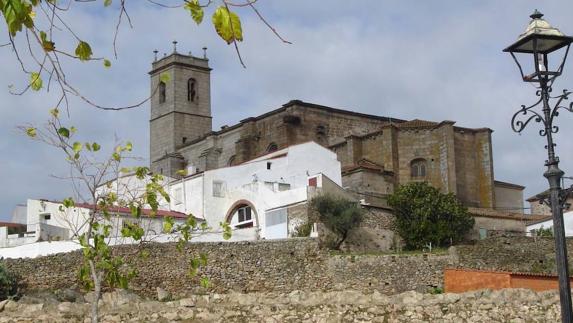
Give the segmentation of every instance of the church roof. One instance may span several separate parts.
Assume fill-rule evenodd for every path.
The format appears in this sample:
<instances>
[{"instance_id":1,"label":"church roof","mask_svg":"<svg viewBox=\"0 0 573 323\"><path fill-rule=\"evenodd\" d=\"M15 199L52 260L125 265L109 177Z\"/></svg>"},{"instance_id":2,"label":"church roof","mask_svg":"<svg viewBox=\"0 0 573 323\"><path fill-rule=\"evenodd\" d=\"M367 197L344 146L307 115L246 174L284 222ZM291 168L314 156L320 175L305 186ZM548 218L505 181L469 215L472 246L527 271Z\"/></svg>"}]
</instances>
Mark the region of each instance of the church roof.
<instances>
[{"instance_id":1,"label":"church roof","mask_svg":"<svg viewBox=\"0 0 573 323\"><path fill-rule=\"evenodd\" d=\"M402 129L413 128L433 128L439 125L439 123L430 121L417 119L413 119L413 120L398 124L397 127Z\"/></svg>"},{"instance_id":2,"label":"church roof","mask_svg":"<svg viewBox=\"0 0 573 323\"><path fill-rule=\"evenodd\" d=\"M328 112L360 117L365 117L379 120L386 121L392 124L405 122L405 120L369 114L336 108L326 106L302 101L300 100L292 100L282 105L280 108L265 113L259 116L242 119L239 123L229 126L225 126L221 129L217 131L212 131L204 136L188 142L178 148L185 147L201 141L210 136L215 135L219 135L231 131L240 127L245 123L253 121L257 121L285 111L292 106L298 106L321 110Z\"/></svg>"},{"instance_id":3,"label":"church roof","mask_svg":"<svg viewBox=\"0 0 573 323\"><path fill-rule=\"evenodd\" d=\"M389 122L388 124L404 130L411 129L431 129L436 128L444 124L454 124L454 121L447 120L440 122L436 122L418 119L415 119L408 121L401 119L369 114L321 105L302 101L303 100L291 100L283 105L279 108L260 115L255 117L251 117L240 120L240 122L231 126L225 126L217 131L212 131L204 136L188 142L178 148L189 146L202 141L206 138L214 135L218 135L240 128L244 123L261 120L273 115L281 113L285 111L290 107L295 106L321 110L328 112L367 118ZM492 131L490 128L482 128L474 129L470 128L454 127L456 130L479 131L485 130ZM370 135L365 133L364 137ZM380 131L374 131L377 133Z\"/></svg>"}]
</instances>

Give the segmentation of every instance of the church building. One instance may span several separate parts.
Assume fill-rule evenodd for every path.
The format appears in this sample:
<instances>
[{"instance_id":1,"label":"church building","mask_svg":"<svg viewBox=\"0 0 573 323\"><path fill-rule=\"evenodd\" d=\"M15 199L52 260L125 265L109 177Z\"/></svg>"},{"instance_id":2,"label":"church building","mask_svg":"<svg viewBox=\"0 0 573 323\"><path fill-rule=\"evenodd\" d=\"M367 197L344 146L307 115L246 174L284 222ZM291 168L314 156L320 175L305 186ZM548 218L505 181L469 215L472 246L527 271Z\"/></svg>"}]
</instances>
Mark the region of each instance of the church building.
<instances>
[{"instance_id":1,"label":"church building","mask_svg":"<svg viewBox=\"0 0 573 323\"><path fill-rule=\"evenodd\" d=\"M492 130L488 128L468 128L457 126L454 121L434 122L416 119L410 120L367 114L295 100L289 101L276 109L258 116L245 118L234 125L213 130L210 91L211 69L207 58L181 54L176 52L153 62L151 71L150 160L152 170L174 178L180 177L178 170L187 169L191 174L240 164L293 145L312 141L335 152L342 167L342 187L367 204L385 206L385 197L400 185L425 180L445 193L453 192L466 206L478 208L511 208L514 212L523 213L523 186L495 181L492 154ZM162 74L168 74L170 78L161 78Z\"/></svg>"}]
</instances>

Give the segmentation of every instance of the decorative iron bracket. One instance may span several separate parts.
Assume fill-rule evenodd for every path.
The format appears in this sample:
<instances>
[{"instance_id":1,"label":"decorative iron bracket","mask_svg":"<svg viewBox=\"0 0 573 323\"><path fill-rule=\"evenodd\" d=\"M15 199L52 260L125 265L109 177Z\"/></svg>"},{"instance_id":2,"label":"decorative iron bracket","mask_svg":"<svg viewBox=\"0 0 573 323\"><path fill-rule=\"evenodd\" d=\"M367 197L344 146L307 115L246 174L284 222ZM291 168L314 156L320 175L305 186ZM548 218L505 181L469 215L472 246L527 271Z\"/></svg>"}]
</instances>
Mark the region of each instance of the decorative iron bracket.
<instances>
[{"instance_id":1,"label":"decorative iron bracket","mask_svg":"<svg viewBox=\"0 0 573 323\"><path fill-rule=\"evenodd\" d=\"M548 87L547 92L547 100L552 99L557 99L556 103L551 109L550 116L547 120L542 113L537 112L534 108L543 103L544 99L543 94L541 90L536 91L536 95L541 98L534 104L529 106L522 105L520 110L519 110L513 115L511 123L513 130L518 133L521 133L532 120L538 123L543 123L544 127L539 132L539 136L546 136L547 134L545 129L551 129L551 133L556 133L559 131L559 127L553 125L553 119L559 115L559 110L562 109L573 113L573 102L568 105L570 106L562 105L563 101L568 100L571 92L565 89L561 95L552 97L548 94L552 91L551 87Z\"/></svg>"}]
</instances>

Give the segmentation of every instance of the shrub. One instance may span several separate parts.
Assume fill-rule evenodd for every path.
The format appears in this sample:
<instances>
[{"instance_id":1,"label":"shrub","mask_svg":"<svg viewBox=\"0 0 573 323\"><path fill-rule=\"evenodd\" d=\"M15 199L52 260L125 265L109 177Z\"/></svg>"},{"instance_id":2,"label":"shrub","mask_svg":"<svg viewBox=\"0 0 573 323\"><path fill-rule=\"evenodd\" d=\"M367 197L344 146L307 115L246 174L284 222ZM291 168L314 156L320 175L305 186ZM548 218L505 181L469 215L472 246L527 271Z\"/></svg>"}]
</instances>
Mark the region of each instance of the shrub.
<instances>
[{"instance_id":1,"label":"shrub","mask_svg":"<svg viewBox=\"0 0 573 323\"><path fill-rule=\"evenodd\" d=\"M309 237L311 233L312 229L313 223L309 222L305 222L295 227L293 235L295 237Z\"/></svg>"},{"instance_id":2,"label":"shrub","mask_svg":"<svg viewBox=\"0 0 573 323\"><path fill-rule=\"evenodd\" d=\"M335 236L328 247L334 249L339 250L341 245L346 239L350 231L361 223L363 215L359 204L350 200L326 194L317 196L310 201L310 208L318 217L319 222L323 223L327 228L333 232Z\"/></svg>"},{"instance_id":3,"label":"shrub","mask_svg":"<svg viewBox=\"0 0 573 323\"><path fill-rule=\"evenodd\" d=\"M397 231L404 241L407 249L421 249L430 243L436 247L443 246L461 241L474 225L474 219L468 214L467 209L452 193L444 194L437 189L424 182L422 183L416 182L400 186L395 192L388 197L388 204L393 208L396 219Z\"/></svg>"},{"instance_id":4,"label":"shrub","mask_svg":"<svg viewBox=\"0 0 573 323\"><path fill-rule=\"evenodd\" d=\"M17 296L18 290L18 284L16 276L10 271L5 267L3 263L0 263L0 301L4 300L11 297Z\"/></svg>"},{"instance_id":5,"label":"shrub","mask_svg":"<svg viewBox=\"0 0 573 323\"><path fill-rule=\"evenodd\" d=\"M551 226L547 228L544 228L542 225L540 228L536 230L532 230L535 236L540 237L552 237L554 236L553 229Z\"/></svg>"}]
</instances>

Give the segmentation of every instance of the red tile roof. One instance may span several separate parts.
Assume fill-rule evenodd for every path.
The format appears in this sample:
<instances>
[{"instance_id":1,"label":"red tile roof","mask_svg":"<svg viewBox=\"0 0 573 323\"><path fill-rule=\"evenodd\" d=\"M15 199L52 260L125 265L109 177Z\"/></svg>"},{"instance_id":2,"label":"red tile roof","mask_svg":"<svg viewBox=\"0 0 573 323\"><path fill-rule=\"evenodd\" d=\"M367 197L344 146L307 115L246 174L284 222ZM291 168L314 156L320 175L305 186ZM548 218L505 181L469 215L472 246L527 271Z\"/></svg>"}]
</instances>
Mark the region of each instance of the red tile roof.
<instances>
[{"instance_id":1,"label":"red tile roof","mask_svg":"<svg viewBox=\"0 0 573 323\"><path fill-rule=\"evenodd\" d=\"M476 216L486 217L507 219L511 219L529 221L535 221L546 217L542 215L532 214L513 213L505 211L501 211L489 208L482 208L468 207L468 212L473 215Z\"/></svg>"},{"instance_id":2,"label":"red tile roof","mask_svg":"<svg viewBox=\"0 0 573 323\"><path fill-rule=\"evenodd\" d=\"M156 216L161 217L170 217L183 219L189 216L184 213L175 211L161 210L157 210ZM108 210L109 212L125 214L131 214L130 208L125 207L114 207ZM82 208L91 209L95 208L93 204L82 203L78 203L74 206ZM143 216L149 216L153 213L151 209L142 209L141 211ZM202 220L203 219L195 218L198 220Z\"/></svg>"}]
</instances>

